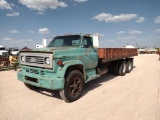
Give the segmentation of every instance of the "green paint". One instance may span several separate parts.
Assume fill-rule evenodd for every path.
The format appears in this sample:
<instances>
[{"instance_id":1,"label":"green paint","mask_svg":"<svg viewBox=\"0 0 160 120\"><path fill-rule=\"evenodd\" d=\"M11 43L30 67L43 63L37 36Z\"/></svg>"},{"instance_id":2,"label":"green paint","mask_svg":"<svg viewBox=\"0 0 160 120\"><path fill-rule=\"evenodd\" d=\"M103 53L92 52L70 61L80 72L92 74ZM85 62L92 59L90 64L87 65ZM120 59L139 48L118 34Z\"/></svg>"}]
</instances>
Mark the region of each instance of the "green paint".
<instances>
[{"instance_id":1,"label":"green paint","mask_svg":"<svg viewBox=\"0 0 160 120\"><path fill-rule=\"evenodd\" d=\"M29 65L25 65L21 64L21 70L17 72L17 79L21 81L30 84L34 86L50 89L55 90L63 89L64 88L65 80L65 75L68 70L76 68L80 68L83 73L84 78L85 82L87 82L98 77L100 77L96 75L96 71L95 69L98 63L98 57L97 52L95 48L93 48L92 38L87 36L79 35L73 35L73 39L72 36L71 34L69 37L66 37L67 41L62 38L66 36L61 36L56 38L51 42L47 48L36 49L25 51L21 51L20 54L21 55L24 53L29 56L33 53L42 53L42 57L47 53L52 54L53 57L51 63L52 61L52 68L43 67L43 65L39 68L38 64L33 66ZM64 63L60 67L57 63L61 60ZM32 59L32 62L35 62L37 60ZM59 43L58 39L59 40L61 41Z\"/></svg>"}]
</instances>

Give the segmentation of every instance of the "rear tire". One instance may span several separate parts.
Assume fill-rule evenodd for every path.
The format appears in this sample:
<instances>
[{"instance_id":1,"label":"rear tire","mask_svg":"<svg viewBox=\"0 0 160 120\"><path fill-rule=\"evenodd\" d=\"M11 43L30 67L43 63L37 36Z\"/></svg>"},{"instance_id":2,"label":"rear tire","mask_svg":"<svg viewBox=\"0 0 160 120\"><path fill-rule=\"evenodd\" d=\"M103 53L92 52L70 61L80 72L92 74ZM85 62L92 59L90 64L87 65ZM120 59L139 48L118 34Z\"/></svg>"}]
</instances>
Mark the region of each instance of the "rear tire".
<instances>
[{"instance_id":1,"label":"rear tire","mask_svg":"<svg viewBox=\"0 0 160 120\"><path fill-rule=\"evenodd\" d=\"M133 64L132 60L128 60L126 64L126 73L130 73L131 72L133 68Z\"/></svg>"},{"instance_id":2,"label":"rear tire","mask_svg":"<svg viewBox=\"0 0 160 120\"><path fill-rule=\"evenodd\" d=\"M115 75L119 75L119 61L115 61L114 64L114 73Z\"/></svg>"},{"instance_id":3,"label":"rear tire","mask_svg":"<svg viewBox=\"0 0 160 120\"><path fill-rule=\"evenodd\" d=\"M120 76L124 76L126 73L126 62L123 60L119 62L119 74Z\"/></svg>"},{"instance_id":4,"label":"rear tire","mask_svg":"<svg viewBox=\"0 0 160 120\"><path fill-rule=\"evenodd\" d=\"M84 88L84 81L83 76L81 72L77 70L72 70L74 71L69 72L68 76L66 78L66 82L65 87L64 89L59 91L61 97L64 101L68 102L72 102L80 98L81 95Z\"/></svg>"}]
</instances>

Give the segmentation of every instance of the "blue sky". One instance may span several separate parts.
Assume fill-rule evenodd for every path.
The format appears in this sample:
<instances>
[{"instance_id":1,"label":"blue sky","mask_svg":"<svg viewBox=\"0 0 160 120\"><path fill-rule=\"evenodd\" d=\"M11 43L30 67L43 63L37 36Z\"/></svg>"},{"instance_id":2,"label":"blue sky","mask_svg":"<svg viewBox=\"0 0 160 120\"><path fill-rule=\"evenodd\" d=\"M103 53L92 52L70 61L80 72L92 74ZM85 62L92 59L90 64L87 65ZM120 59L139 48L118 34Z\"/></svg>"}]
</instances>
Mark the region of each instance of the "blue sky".
<instances>
[{"instance_id":1,"label":"blue sky","mask_svg":"<svg viewBox=\"0 0 160 120\"><path fill-rule=\"evenodd\" d=\"M92 34L96 33L100 35L100 47L121 47L128 44L135 46L160 46L160 0L0 0L0 45L11 47L17 47L21 48L24 47L35 48L35 46L42 43L42 37L53 37L58 35L69 34L77 34L81 33L86 34Z\"/></svg>"}]
</instances>

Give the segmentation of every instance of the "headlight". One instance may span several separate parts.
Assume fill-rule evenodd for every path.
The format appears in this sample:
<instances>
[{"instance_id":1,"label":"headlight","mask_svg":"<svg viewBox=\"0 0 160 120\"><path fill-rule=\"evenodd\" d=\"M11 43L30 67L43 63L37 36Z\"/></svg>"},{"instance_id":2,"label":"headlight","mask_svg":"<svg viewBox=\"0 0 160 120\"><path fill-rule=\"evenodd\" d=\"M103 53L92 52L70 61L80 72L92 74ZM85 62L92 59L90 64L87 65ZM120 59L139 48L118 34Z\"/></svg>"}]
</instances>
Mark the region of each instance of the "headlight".
<instances>
[{"instance_id":1,"label":"headlight","mask_svg":"<svg viewBox=\"0 0 160 120\"><path fill-rule=\"evenodd\" d=\"M21 61L24 62L25 62L25 56L21 56Z\"/></svg>"},{"instance_id":2,"label":"headlight","mask_svg":"<svg viewBox=\"0 0 160 120\"><path fill-rule=\"evenodd\" d=\"M48 66L50 63L50 58L46 57L48 58L45 58L45 62Z\"/></svg>"}]
</instances>

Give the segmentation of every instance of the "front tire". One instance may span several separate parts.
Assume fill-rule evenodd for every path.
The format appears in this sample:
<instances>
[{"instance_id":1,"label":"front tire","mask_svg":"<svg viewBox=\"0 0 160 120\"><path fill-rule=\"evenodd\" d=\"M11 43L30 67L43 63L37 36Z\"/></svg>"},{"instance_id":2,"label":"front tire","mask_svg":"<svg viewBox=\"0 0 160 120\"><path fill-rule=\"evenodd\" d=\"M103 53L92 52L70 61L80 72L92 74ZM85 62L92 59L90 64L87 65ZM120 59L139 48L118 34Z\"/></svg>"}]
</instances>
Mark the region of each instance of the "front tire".
<instances>
[{"instance_id":1,"label":"front tire","mask_svg":"<svg viewBox=\"0 0 160 120\"><path fill-rule=\"evenodd\" d=\"M80 98L81 95L84 88L84 81L83 76L81 72L77 70L72 70L74 71L69 72L68 77L67 75L65 87L64 89L59 91L61 98L67 102L72 102Z\"/></svg>"}]
</instances>

